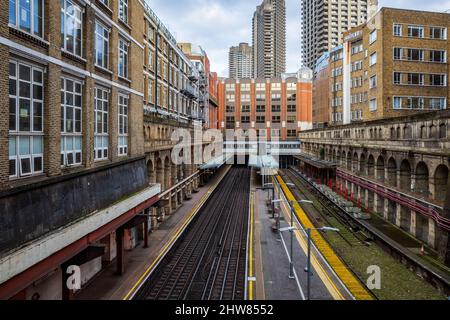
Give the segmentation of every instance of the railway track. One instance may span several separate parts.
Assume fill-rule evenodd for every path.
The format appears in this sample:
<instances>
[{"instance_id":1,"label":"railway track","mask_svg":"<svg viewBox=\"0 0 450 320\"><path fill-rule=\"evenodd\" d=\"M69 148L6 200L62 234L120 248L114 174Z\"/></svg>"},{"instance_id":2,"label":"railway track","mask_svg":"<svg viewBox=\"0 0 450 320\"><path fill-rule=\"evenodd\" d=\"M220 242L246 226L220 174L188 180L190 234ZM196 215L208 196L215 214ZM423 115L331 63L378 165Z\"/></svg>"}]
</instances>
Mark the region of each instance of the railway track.
<instances>
[{"instance_id":1,"label":"railway track","mask_svg":"<svg viewBox=\"0 0 450 320\"><path fill-rule=\"evenodd\" d=\"M250 169L237 167L231 170L202 209L198 213L195 219L165 258L161 262L157 268L141 287L133 298L139 300L184 300L188 299L217 300L244 300L246 252Z\"/></svg>"},{"instance_id":2,"label":"railway track","mask_svg":"<svg viewBox=\"0 0 450 320\"><path fill-rule=\"evenodd\" d=\"M314 225L319 227L325 225L337 227L340 231L339 234L341 238L345 239L346 244L358 250L360 246L367 246L362 249L363 251L377 253L376 247L380 249L418 275L427 282L448 296L450 289L449 280L448 276L427 263L423 263L420 259L386 235L382 233L374 227L368 222L354 218L349 215L342 209L336 206L332 201L315 189L311 182L307 180L292 168L281 171L281 175L294 183L296 187L293 191L298 199L306 199L314 201L314 205L305 204L304 206L308 209L308 214ZM386 261L386 266L391 267L388 261Z\"/></svg>"},{"instance_id":3,"label":"railway track","mask_svg":"<svg viewBox=\"0 0 450 320\"><path fill-rule=\"evenodd\" d=\"M368 245L369 238L362 232L361 228L344 213L336 208L334 204L328 199L313 191L311 185L290 168L286 170L283 170L282 175L295 184L297 188L293 191L299 199L304 199L313 201L313 204L305 204L305 207L310 206L308 212L316 227L329 226L339 227L340 231L338 233L342 240L351 246L364 245ZM340 227L342 226L346 227L343 229Z\"/></svg>"}]
</instances>

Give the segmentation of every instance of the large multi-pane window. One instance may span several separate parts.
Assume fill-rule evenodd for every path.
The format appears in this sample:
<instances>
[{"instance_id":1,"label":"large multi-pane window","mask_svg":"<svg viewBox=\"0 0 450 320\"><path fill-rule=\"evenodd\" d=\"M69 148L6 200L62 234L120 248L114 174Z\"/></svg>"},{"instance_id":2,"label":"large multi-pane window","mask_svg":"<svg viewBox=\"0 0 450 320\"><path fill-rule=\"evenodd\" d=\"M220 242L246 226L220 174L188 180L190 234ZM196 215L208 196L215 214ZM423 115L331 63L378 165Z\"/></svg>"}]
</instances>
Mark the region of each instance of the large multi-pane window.
<instances>
[{"instance_id":1,"label":"large multi-pane window","mask_svg":"<svg viewBox=\"0 0 450 320\"><path fill-rule=\"evenodd\" d=\"M67 166L80 165L82 161L82 83L79 81L73 80L69 78L62 78L61 81L61 166Z\"/></svg>"},{"instance_id":2,"label":"large multi-pane window","mask_svg":"<svg viewBox=\"0 0 450 320\"><path fill-rule=\"evenodd\" d=\"M128 24L128 0L119 0L119 19L123 21L124 23Z\"/></svg>"},{"instance_id":3,"label":"large multi-pane window","mask_svg":"<svg viewBox=\"0 0 450 320\"><path fill-rule=\"evenodd\" d=\"M120 94L119 97L119 103L118 124L119 128L118 137L118 152L119 156L123 156L128 154L128 116L129 96Z\"/></svg>"},{"instance_id":4,"label":"large multi-pane window","mask_svg":"<svg viewBox=\"0 0 450 320\"><path fill-rule=\"evenodd\" d=\"M95 139L94 144L95 160L104 160L108 159L108 153L109 137L108 133L109 107L109 91L101 88L95 88Z\"/></svg>"},{"instance_id":5,"label":"large multi-pane window","mask_svg":"<svg viewBox=\"0 0 450 320\"><path fill-rule=\"evenodd\" d=\"M95 28L95 61L96 65L104 68L108 68L109 58L109 36L110 30L97 21Z\"/></svg>"},{"instance_id":6,"label":"large multi-pane window","mask_svg":"<svg viewBox=\"0 0 450 320\"><path fill-rule=\"evenodd\" d=\"M77 5L73 2L69 0L61 0L61 45L64 50L81 57L82 55L82 23L83 15L81 7Z\"/></svg>"},{"instance_id":7,"label":"large multi-pane window","mask_svg":"<svg viewBox=\"0 0 450 320\"><path fill-rule=\"evenodd\" d=\"M10 61L9 68L9 177L15 178L33 175L43 172L43 75L43 69L39 67L17 61Z\"/></svg>"},{"instance_id":8,"label":"large multi-pane window","mask_svg":"<svg viewBox=\"0 0 450 320\"><path fill-rule=\"evenodd\" d=\"M19 28L21 30L39 37L43 37L43 0L9 0L9 23L15 27Z\"/></svg>"},{"instance_id":9,"label":"large multi-pane window","mask_svg":"<svg viewBox=\"0 0 450 320\"><path fill-rule=\"evenodd\" d=\"M119 39L119 46L118 67L118 72L120 77L124 78L128 78L128 67L129 63L128 62L128 55L129 44L125 41L123 39Z\"/></svg>"}]
</instances>

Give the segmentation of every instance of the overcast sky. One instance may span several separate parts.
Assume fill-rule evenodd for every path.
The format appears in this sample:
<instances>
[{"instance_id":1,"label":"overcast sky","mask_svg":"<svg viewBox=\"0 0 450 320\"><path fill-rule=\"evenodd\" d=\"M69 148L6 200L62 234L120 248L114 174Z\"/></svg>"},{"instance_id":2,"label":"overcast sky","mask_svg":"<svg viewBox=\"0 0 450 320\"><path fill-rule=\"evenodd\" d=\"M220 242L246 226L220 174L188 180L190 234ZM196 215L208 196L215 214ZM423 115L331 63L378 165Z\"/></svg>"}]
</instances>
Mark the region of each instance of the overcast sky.
<instances>
[{"instance_id":1,"label":"overcast sky","mask_svg":"<svg viewBox=\"0 0 450 320\"><path fill-rule=\"evenodd\" d=\"M230 46L236 45L240 42L247 42L251 44L252 15L256 7L263 0L145 0L168 27L179 42L190 42L201 45L210 58L212 71L218 72L219 76L228 77L228 51ZM287 18L287 72L294 72L300 67L300 6L301 0L286 0ZM401 8L418 9L441 12L450 9L450 0L379 0L380 7L384 6Z\"/></svg>"}]
</instances>

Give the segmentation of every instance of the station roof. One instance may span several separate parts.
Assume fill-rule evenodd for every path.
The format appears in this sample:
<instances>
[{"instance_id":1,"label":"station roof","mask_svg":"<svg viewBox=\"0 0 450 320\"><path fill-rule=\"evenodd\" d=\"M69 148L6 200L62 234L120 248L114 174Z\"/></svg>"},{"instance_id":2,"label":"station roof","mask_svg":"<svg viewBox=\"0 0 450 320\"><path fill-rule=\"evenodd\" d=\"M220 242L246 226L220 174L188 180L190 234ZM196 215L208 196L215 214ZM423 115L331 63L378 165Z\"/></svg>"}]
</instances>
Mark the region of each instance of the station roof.
<instances>
[{"instance_id":1,"label":"station roof","mask_svg":"<svg viewBox=\"0 0 450 320\"><path fill-rule=\"evenodd\" d=\"M273 156L266 155L258 156L254 155L250 155L249 158L249 166L251 167L260 168L273 169L277 169L279 168L279 164Z\"/></svg>"},{"instance_id":2,"label":"station roof","mask_svg":"<svg viewBox=\"0 0 450 320\"><path fill-rule=\"evenodd\" d=\"M300 154L302 155L297 155L293 157L297 159L298 159L314 167L321 169L333 169L337 167L336 163L328 161L318 159L306 154Z\"/></svg>"},{"instance_id":3,"label":"station roof","mask_svg":"<svg viewBox=\"0 0 450 320\"><path fill-rule=\"evenodd\" d=\"M229 160L232 156L221 155L221 156L214 158L202 165L200 167L201 170L211 169L215 169L219 168Z\"/></svg>"}]
</instances>

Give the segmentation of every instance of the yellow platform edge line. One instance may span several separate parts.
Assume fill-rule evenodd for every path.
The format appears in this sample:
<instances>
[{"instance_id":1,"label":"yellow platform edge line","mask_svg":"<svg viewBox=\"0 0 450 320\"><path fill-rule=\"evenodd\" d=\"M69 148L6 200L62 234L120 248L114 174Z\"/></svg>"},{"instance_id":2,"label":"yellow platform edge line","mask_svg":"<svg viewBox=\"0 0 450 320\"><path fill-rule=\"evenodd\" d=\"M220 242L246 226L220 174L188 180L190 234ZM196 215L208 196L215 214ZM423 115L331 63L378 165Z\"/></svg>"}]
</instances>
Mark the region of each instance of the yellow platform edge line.
<instances>
[{"instance_id":1,"label":"yellow platform edge line","mask_svg":"<svg viewBox=\"0 0 450 320\"><path fill-rule=\"evenodd\" d=\"M248 298L250 301L253 300L253 281L249 280L249 279L253 277L253 231L254 209L254 196L252 190L250 190L250 223L249 244L249 268L248 279L246 279L248 282Z\"/></svg>"},{"instance_id":2,"label":"yellow platform edge line","mask_svg":"<svg viewBox=\"0 0 450 320\"><path fill-rule=\"evenodd\" d=\"M372 295L367 290L353 274L343 263L319 232L312 231L311 237L318 249L323 255L337 275L352 294L357 300L373 300ZM304 228L314 228L314 226L306 214L298 203L294 202L294 211L299 221ZM283 179L277 175L277 179L288 201L296 200L289 188L286 185Z\"/></svg>"},{"instance_id":3,"label":"yellow platform edge line","mask_svg":"<svg viewBox=\"0 0 450 320\"><path fill-rule=\"evenodd\" d=\"M228 167L225 172L219 180L212 186L208 190L199 200L187 214L188 217L169 241L164 247L163 249L156 258L133 286L123 298L123 300L130 300L131 296L136 292L136 290L145 279L155 266L161 259L183 231L186 227L192 220L212 193L218 186L229 171L230 167Z\"/></svg>"}]
</instances>

